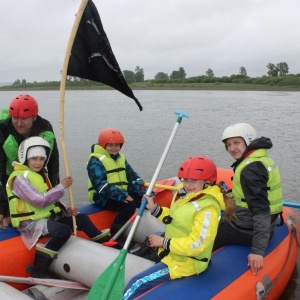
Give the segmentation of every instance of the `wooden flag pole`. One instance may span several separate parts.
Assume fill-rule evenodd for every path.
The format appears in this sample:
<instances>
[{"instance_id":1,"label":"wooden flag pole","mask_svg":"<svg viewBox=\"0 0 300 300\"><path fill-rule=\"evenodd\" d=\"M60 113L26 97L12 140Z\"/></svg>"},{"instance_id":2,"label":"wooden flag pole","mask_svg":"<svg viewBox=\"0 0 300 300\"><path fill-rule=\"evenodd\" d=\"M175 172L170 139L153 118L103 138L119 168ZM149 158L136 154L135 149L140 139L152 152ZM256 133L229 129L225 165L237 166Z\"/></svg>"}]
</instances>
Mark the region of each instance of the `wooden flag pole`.
<instances>
[{"instance_id":1,"label":"wooden flag pole","mask_svg":"<svg viewBox=\"0 0 300 300\"><path fill-rule=\"evenodd\" d=\"M64 136L65 138L64 131L64 114L65 92L66 80L67 76L67 72L71 51L80 22L84 11L87 4L88 0L82 0L75 19L65 54L60 87L60 121L59 119L60 127L60 140L64 161L65 166L66 176L70 176L70 174L67 156L65 141ZM74 202L71 185L68 189L70 202L70 206L74 208ZM73 229L74 235L77 235L77 230L76 219L73 215Z\"/></svg>"}]
</instances>

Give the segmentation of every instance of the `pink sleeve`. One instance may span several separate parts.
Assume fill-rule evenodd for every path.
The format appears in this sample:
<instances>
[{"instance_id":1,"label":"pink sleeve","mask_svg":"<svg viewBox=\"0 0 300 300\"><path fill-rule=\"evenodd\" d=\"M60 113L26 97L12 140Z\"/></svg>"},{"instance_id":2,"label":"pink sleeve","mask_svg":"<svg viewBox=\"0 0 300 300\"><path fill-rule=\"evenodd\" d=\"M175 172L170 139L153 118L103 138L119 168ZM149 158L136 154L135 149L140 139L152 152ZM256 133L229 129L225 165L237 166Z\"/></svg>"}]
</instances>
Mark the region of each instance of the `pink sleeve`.
<instances>
[{"instance_id":1,"label":"pink sleeve","mask_svg":"<svg viewBox=\"0 0 300 300\"><path fill-rule=\"evenodd\" d=\"M29 181L27 178L21 176L17 176L14 180L12 188L12 192L19 198L27 202L32 205L39 207L45 207L54 202L60 199L64 194L64 187L60 184L52 188L48 191L44 193L40 193Z\"/></svg>"}]
</instances>

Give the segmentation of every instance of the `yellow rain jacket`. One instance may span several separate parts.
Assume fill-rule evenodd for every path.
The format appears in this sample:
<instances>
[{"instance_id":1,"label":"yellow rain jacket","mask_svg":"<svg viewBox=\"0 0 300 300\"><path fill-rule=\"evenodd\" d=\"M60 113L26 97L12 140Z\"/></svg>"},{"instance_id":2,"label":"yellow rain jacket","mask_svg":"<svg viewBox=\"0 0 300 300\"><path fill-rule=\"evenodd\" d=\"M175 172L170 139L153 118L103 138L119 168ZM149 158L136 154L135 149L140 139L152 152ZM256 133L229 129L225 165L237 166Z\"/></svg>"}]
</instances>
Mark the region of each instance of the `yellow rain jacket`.
<instances>
[{"instance_id":1,"label":"yellow rain jacket","mask_svg":"<svg viewBox=\"0 0 300 300\"><path fill-rule=\"evenodd\" d=\"M180 198L176 201L176 194L169 209L163 206L162 211L157 220L163 221L164 217L168 216L172 218L171 223L166 225L165 237L170 239L170 252L161 261L168 265L171 279L185 277L200 273L207 269L210 259L214 240L217 232L221 211L225 209L225 205L223 195L218 186L209 186L209 187L197 193L190 193L184 198ZM159 248L159 254L166 249Z\"/></svg>"}]
</instances>

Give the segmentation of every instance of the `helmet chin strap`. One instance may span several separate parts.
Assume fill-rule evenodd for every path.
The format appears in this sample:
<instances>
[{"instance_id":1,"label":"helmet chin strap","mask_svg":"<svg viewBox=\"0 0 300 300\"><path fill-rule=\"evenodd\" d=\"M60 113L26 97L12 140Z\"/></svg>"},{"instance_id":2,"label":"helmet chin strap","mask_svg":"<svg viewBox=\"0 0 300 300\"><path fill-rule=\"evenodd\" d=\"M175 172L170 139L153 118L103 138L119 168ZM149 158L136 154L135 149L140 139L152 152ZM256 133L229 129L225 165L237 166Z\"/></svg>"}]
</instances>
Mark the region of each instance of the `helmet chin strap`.
<instances>
[{"instance_id":1,"label":"helmet chin strap","mask_svg":"<svg viewBox=\"0 0 300 300\"><path fill-rule=\"evenodd\" d=\"M208 185L209 187L211 183L208 181L204 181L203 188L204 189L208 187Z\"/></svg>"}]
</instances>

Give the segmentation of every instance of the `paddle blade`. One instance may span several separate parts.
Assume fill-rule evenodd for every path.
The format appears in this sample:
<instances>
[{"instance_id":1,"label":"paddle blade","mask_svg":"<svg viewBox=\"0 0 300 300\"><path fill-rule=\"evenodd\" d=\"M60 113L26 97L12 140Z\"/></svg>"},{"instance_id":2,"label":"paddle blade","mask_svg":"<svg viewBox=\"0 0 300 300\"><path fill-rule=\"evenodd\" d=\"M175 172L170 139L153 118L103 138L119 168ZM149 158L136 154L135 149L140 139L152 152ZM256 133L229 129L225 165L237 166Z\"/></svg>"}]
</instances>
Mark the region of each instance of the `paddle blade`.
<instances>
[{"instance_id":1,"label":"paddle blade","mask_svg":"<svg viewBox=\"0 0 300 300\"><path fill-rule=\"evenodd\" d=\"M52 279L43 278L25 277L5 276L0 275L0 281L8 282L21 283L25 283L31 285L35 285L39 284L41 285L52 286L70 289L89 290L89 288L79 282L69 281L70 280Z\"/></svg>"},{"instance_id":2,"label":"paddle blade","mask_svg":"<svg viewBox=\"0 0 300 300\"><path fill-rule=\"evenodd\" d=\"M125 261L127 253L127 249L122 249L119 255L97 279L93 284L86 300L115 300L122 299L123 294L124 290L125 266Z\"/></svg>"}]
</instances>

